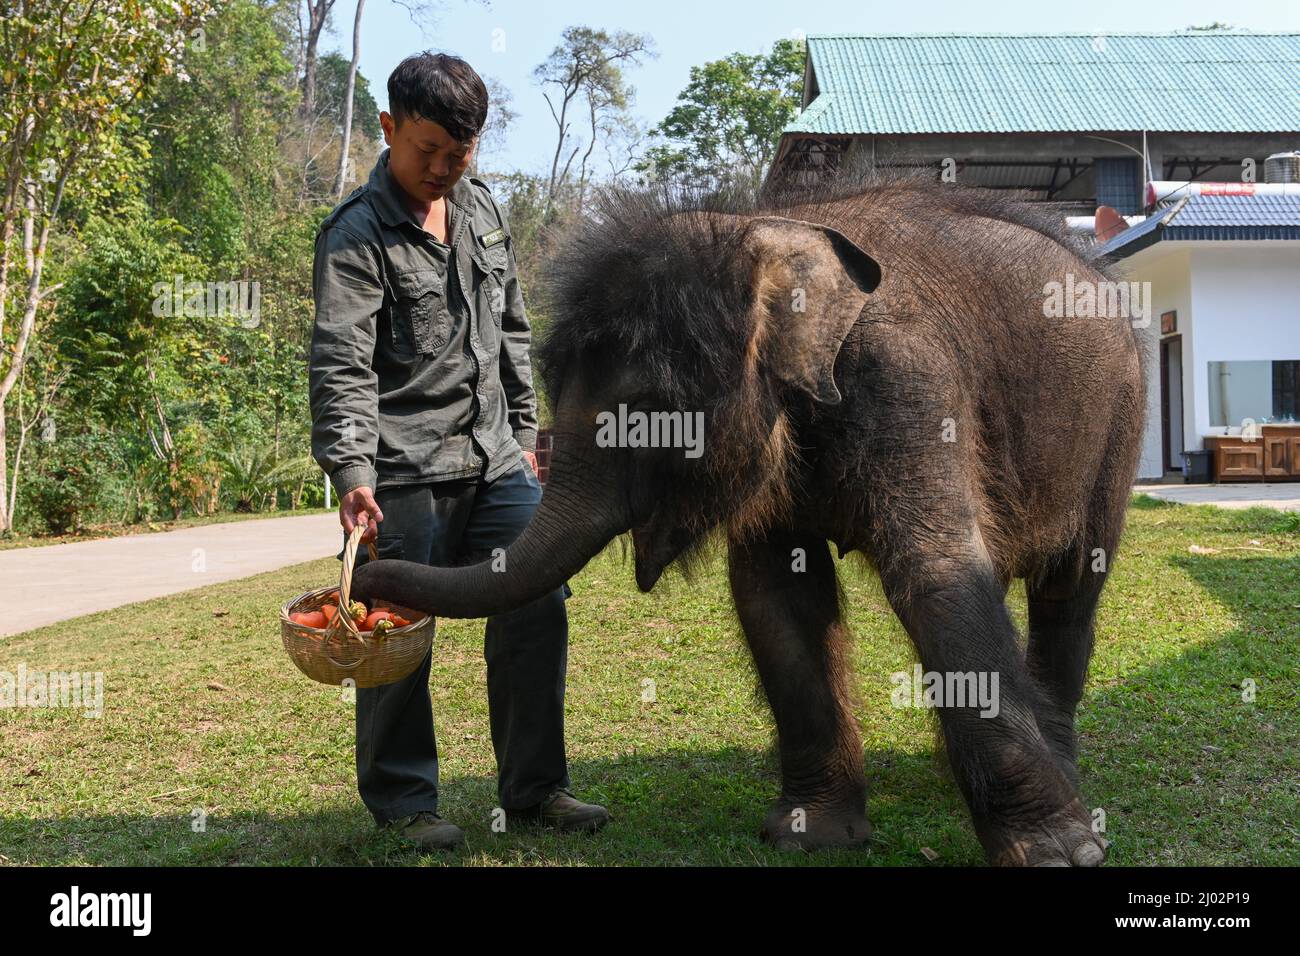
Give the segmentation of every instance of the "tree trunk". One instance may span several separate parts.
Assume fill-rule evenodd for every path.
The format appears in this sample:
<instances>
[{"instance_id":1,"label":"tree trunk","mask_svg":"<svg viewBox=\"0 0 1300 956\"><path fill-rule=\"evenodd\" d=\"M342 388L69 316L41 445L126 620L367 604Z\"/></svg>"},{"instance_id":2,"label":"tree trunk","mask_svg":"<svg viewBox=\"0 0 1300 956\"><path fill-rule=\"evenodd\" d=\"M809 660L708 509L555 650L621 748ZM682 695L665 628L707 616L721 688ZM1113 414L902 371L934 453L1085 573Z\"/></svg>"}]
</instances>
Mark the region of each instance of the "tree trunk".
<instances>
[{"instance_id":1,"label":"tree trunk","mask_svg":"<svg viewBox=\"0 0 1300 956\"><path fill-rule=\"evenodd\" d=\"M365 0L357 0L357 4L354 22L352 53L347 80L344 105L342 139L339 166L335 189L335 202L342 200L347 179L348 161L350 146L355 84L360 52L360 31Z\"/></svg>"},{"instance_id":2,"label":"tree trunk","mask_svg":"<svg viewBox=\"0 0 1300 956\"><path fill-rule=\"evenodd\" d=\"M310 124L313 120L315 111L318 49L319 40L334 0L307 0L308 4L309 23L304 58L304 72L302 116Z\"/></svg>"},{"instance_id":3,"label":"tree trunk","mask_svg":"<svg viewBox=\"0 0 1300 956\"><path fill-rule=\"evenodd\" d=\"M8 477L7 466L7 447L6 418L4 414L3 405L0 405L0 487L4 487ZM0 493L0 534L5 534L12 531L13 518L8 503L8 497Z\"/></svg>"}]
</instances>

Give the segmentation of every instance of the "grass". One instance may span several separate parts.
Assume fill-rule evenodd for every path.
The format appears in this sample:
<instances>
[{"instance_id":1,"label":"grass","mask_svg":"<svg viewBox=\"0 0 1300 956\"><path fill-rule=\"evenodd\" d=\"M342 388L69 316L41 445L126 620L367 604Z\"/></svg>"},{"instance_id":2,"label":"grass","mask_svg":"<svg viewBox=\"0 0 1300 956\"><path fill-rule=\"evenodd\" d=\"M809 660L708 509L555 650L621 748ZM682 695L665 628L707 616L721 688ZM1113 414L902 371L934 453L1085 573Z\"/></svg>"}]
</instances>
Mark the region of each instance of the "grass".
<instances>
[{"instance_id":1,"label":"grass","mask_svg":"<svg viewBox=\"0 0 1300 956\"><path fill-rule=\"evenodd\" d=\"M0 536L0 551L20 548L37 547L175 530L218 523L330 513L337 509L301 508L296 510L283 510L241 513L232 511L219 512L214 514L135 523L114 522L86 525L77 532L58 535L50 534L25 534L17 532Z\"/></svg>"},{"instance_id":2,"label":"grass","mask_svg":"<svg viewBox=\"0 0 1300 956\"><path fill-rule=\"evenodd\" d=\"M375 829L355 792L352 707L338 689L314 684L297 672L280 649L274 611L285 597L333 580L338 562L327 559L88 617L0 641L0 669L105 671L105 716L90 720L71 710L0 709L0 863L157 865L358 864L717 864L970 865L984 861L936 742L929 711L893 709L889 673L910 668L913 651L872 578L853 559L840 564L850 607L875 842L869 850L801 856L772 852L755 838L764 810L779 788L769 714L760 698L729 602L721 559L690 584L670 577L650 596L639 594L616 546L572 581L567 733L572 779L579 795L610 805L616 819L596 838L526 830L495 835L489 827L496 801L479 622L440 621L431 684L442 762L442 812L467 828L469 848L450 858L412 853ZM1138 499L1100 614L1097 648L1080 717L1082 788L1089 806L1104 809L1112 863L1122 865L1296 864L1300 862L1297 641L1300 625L1300 539L1277 528L1277 512L1178 506ZM1015 588L1010 602L1023 625L1023 591ZM646 680L654 681L657 701L641 700ZM1190 555L1191 544L1221 549L1218 554ZM1255 683L1254 700L1242 700L1247 679Z\"/></svg>"}]
</instances>

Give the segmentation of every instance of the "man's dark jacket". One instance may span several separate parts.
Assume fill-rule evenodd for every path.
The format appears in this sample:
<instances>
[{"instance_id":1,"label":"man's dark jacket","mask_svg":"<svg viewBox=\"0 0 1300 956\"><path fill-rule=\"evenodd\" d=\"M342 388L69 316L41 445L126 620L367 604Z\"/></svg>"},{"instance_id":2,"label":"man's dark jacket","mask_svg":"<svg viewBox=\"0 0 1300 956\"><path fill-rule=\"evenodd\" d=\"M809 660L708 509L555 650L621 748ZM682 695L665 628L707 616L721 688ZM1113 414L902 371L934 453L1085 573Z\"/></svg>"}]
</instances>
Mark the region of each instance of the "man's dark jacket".
<instances>
[{"instance_id":1,"label":"man's dark jacket","mask_svg":"<svg viewBox=\"0 0 1300 956\"><path fill-rule=\"evenodd\" d=\"M313 454L341 496L359 486L379 487L481 476L491 480L512 469L536 444L537 413L529 360L530 328L521 294L508 224L486 186L476 178L460 179L447 197L451 220L447 246L426 233L404 203L402 191L388 171L386 150L368 179L323 221L316 242L313 283L316 311L309 361Z\"/></svg>"}]
</instances>

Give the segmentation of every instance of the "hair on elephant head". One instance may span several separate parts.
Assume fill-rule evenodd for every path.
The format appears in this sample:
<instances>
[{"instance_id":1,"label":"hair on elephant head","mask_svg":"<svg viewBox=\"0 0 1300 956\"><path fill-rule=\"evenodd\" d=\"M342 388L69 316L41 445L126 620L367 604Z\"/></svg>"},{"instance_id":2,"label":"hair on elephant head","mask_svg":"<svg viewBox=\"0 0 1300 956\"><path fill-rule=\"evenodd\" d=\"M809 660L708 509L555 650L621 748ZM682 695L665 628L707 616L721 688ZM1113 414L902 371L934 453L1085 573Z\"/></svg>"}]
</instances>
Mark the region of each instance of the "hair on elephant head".
<instances>
[{"instance_id":1,"label":"hair on elephant head","mask_svg":"<svg viewBox=\"0 0 1300 956\"><path fill-rule=\"evenodd\" d=\"M839 404L833 367L845 339L882 277L878 262L832 226L777 215L735 211L735 200L694 201L662 191L605 193L552 265L549 287L553 323L539 353L548 393L558 409L564 406L568 378L581 368L588 413L626 403L630 410L703 416L705 452L698 458L685 456L671 441L621 454L620 466L642 587L649 589L665 565L719 524L736 534L765 526L789 513L791 468L798 456L789 421L790 405Z\"/></svg>"}]
</instances>

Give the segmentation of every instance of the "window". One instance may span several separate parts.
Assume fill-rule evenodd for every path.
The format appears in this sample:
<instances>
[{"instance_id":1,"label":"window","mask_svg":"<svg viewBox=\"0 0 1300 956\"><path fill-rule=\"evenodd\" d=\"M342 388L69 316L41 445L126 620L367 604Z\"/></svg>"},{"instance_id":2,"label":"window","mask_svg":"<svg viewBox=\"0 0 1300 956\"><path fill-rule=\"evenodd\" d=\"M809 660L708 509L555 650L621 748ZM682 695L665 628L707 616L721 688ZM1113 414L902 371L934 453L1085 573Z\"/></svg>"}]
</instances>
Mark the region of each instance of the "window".
<instances>
[{"instance_id":1,"label":"window","mask_svg":"<svg viewBox=\"0 0 1300 956\"><path fill-rule=\"evenodd\" d=\"M1258 360L1256 361L1208 362L1208 390L1211 426L1239 426L1248 418L1259 424L1297 421L1300 417L1300 360L1283 360L1279 361Z\"/></svg>"},{"instance_id":2,"label":"window","mask_svg":"<svg viewBox=\"0 0 1300 956\"><path fill-rule=\"evenodd\" d=\"M1300 378L1300 361L1276 361L1271 363L1273 375L1273 417L1277 420L1294 420L1298 417L1297 398L1297 383Z\"/></svg>"}]
</instances>

